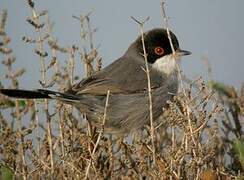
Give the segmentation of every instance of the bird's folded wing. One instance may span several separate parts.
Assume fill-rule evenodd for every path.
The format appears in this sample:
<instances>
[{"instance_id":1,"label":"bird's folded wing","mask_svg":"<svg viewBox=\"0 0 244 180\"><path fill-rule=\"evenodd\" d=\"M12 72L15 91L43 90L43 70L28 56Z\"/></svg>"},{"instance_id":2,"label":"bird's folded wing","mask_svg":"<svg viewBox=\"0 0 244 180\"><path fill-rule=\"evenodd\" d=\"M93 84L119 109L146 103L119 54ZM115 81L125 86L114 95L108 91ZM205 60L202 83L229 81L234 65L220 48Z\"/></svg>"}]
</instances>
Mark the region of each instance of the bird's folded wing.
<instances>
[{"instance_id":1,"label":"bird's folded wing","mask_svg":"<svg viewBox=\"0 0 244 180\"><path fill-rule=\"evenodd\" d=\"M123 94L145 91L148 87L148 81L146 73L143 69L144 65L144 61L140 59L137 60L126 57L122 57L113 63L102 70L98 72L76 84L71 87L71 89L67 91L67 93L78 94L106 95L109 89L111 93L116 94L118 93ZM150 69L151 88L156 88L164 84L165 78L161 73L156 70Z\"/></svg>"},{"instance_id":2,"label":"bird's folded wing","mask_svg":"<svg viewBox=\"0 0 244 180\"><path fill-rule=\"evenodd\" d=\"M118 84L114 82L110 79L98 79L94 77L90 76L92 77L87 78L80 82L76 84L69 90L66 92L71 92L77 95L81 94L85 94L102 95L106 95L108 91L109 90L111 94L112 93L116 94L117 93L129 93L129 91L125 89Z\"/></svg>"},{"instance_id":3,"label":"bird's folded wing","mask_svg":"<svg viewBox=\"0 0 244 180\"><path fill-rule=\"evenodd\" d=\"M140 92L147 91L147 86L137 86L137 88L133 87L133 85L129 86L125 86L124 84L114 82L112 79L98 79L91 78L87 79L86 79L76 84L69 90L65 93L70 93L78 95L84 94L101 95L106 95L108 91L108 90L113 94L121 94L136 93ZM156 83L151 83L151 89L155 89L159 87L160 85Z\"/></svg>"}]
</instances>

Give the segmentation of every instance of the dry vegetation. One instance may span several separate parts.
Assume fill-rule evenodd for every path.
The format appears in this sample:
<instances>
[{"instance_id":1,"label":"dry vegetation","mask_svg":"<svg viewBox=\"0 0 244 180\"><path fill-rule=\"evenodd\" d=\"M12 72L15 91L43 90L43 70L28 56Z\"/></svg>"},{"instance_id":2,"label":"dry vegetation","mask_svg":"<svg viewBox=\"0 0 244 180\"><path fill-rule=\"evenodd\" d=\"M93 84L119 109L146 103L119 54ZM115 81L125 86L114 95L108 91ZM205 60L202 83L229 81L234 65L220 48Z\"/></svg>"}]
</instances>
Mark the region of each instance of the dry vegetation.
<instances>
[{"instance_id":1,"label":"dry vegetation","mask_svg":"<svg viewBox=\"0 0 244 180\"><path fill-rule=\"evenodd\" d=\"M207 84L200 78L187 83L182 81L183 87L178 95L169 105L160 119L155 125L154 134L154 147L152 144L149 125L142 131L136 132L125 137L116 137L98 132L85 121L85 117L71 107L56 102L29 100L14 100L0 95L0 179L10 179L14 177L18 179L120 179L243 179L244 165L243 117L244 113L244 86L240 90L212 81ZM53 87L61 91L68 87L78 80L74 68L81 62L85 67L87 76L101 69L101 59L93 43L93 34L96 30L92 29L89 18L90 14L73 18L80 23L81 31L81 41L86 42L88 47L84 49L75 45L61 47L52 35L53 28L48 18L48 11L38 11L33 2L29 0L28 4L32 15L26 19L30 26L36 33L36 37L23 37L23 41L33 47L36 58L40 63L40 84L43 89ZM5 30L5 26L7 18L7 11L2 10L0 20L0 51L2 59L2 66L6 68L5 78L11 82L11 88L18 88L18 79L25 73L25 69L14 69L13 65L16 61L13 50L8 46L11 39ZM153 160L153 146L155 150L155 163ZM69 60L62 63L64 58Z\"/></svg>"}]
</instances>

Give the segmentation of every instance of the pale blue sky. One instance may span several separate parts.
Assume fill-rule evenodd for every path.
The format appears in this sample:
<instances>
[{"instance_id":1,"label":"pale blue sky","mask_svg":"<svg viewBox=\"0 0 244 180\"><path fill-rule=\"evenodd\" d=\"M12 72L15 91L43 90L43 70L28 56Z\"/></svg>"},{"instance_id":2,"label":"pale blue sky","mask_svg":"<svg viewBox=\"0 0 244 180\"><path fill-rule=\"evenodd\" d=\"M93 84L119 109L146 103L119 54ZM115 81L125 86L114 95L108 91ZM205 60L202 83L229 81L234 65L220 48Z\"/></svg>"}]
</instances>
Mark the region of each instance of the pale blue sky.
<instances>
[{"instance_id":1,"label":"pale blue sky","mask_svg":"<svg viewBox=\"0 0 244 180\"><path fill-rule=\"evenodd\" d=\"M180 42L181 47L192 52L192 55L184 58L182 62L182 70L188 77L192 78L200 76L206 77L207 71L202 59L203 55L208 57L213 69L213 79L240 87L241 82L243 82L244 72L244 55L243 51L244 47L244 24L242 19L244 15L243 9L244 5L244 0L206 0L202 1L198 0L168 0L166 8L167 14L170 18L170 26L177 36ZM157 27L163 27L160 6L160 0L119 0L121 1L109 0L43 0L35 2L38 10L48 9L52 22L55 22L54 31L55 37L59 40L60 44L71 45L75 43L79 45L80 39L79 35L80 29L79 24L71 16L76 15L85 14L94 9L91 19L93 26L99 28L95 36L95 43L100 45L99 52L103 59L103 63L107 65L122 55L130 44L138 36L138 26L130 18L131 15L139 19L150 16L150 21L146 24L145 31ZM37 88L39 77L39 61L37 56L33 52L33 46L27 45L22 42L22 37L26 35L33 36L32 28L26 22L26 17L32 14L27 5L25 0L0 0L0 9L6 8L8 11L7 31L12 39L11 45L17 58L17 65L26 68L27 72L21 79L21 87L30 88ZM3 65L0 65L0 79L2 82ZM1 60L3 55L0 55Z\"/></svg>"}]
</instances>

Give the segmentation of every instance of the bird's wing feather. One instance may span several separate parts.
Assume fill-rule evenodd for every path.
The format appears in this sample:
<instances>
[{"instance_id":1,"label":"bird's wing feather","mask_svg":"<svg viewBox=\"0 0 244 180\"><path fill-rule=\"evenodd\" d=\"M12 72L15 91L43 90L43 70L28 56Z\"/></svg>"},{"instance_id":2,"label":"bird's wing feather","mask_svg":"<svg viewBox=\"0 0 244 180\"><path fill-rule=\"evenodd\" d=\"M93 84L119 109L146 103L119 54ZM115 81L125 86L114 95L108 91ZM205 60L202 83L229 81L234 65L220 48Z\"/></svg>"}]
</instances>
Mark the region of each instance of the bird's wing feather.
<instances>
[{"instance_id":1,"label":"bird's wing feather","mask_svg":"<svg viewBox=\"0 0 244 180\"><path fill-rule=\"evenodd\" d=\"M110 90L111 93L122 93L127 91L118 85L119 84L114 83L112 79L98 78L92 76L88 78L72 87L72 91L76 93L77 95L81 94L85 94L102 95L106 95L108 90Z\"/></svg>"},{"instance_id":2,"label":"bird's wing feather","mask_svg":"<svg viewBox=\"0 0 244 180\"><path fill-rule=\"evenodd\" d=\"M144 59L139 59L126 57L122 57L116 61L105 68L99 72L96 73L90 77L84 79L78 83L73 86L68 92L71 92L77 94L89 94L102 95L106 95L108 90L112 93L116 94L117 93L125 93L123 94L147 90L148 85L147 77L145 72L143 68L145 69ZM151 83L152 88L161 86L164 80L162 75L158 72L151 69L150 71Z\"/></svg>"}]
</instances>

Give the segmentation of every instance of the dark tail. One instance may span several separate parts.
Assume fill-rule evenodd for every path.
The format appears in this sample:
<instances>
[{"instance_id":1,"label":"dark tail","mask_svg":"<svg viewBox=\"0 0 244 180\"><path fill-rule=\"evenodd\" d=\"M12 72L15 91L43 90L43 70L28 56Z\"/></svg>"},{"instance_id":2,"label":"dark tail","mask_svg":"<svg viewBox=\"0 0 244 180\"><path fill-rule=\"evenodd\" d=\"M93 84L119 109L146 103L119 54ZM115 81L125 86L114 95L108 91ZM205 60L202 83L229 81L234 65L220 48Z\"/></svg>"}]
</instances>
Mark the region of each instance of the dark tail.
<instances>
[{"instance_id":1,"label":"dark tail","mask_svg":"<svg viewBox=\"0 0 244 180\"><path fill-rule=\"evenodd\" d=\"M26 99L59 99L65 101L78 101L82 98L80 96L76 96L71 94L61 93L53 91L41 89L33 90L27 90L9 89L0 89L0 93L7 96L15 98Z\"/></svg>"}]
</instances>

